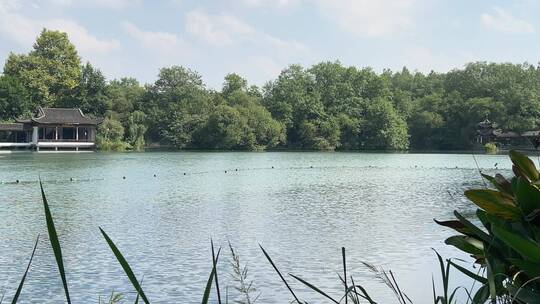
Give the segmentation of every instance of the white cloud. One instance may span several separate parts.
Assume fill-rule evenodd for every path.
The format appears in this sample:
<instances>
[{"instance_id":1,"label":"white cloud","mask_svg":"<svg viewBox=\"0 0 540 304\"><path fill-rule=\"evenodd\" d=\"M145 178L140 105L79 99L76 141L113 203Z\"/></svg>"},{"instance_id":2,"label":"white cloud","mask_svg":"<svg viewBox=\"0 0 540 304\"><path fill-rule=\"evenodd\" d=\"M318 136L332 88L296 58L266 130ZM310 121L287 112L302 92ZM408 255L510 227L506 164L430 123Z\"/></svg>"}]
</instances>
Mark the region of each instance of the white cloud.
<instances>
[{"instance_id":1,"label":"white cloud","mask_svg":"<svg viewBox=\"0 0 540 304\"><path fill-rule=\"evenodd\" d=\"M524 20L519 19L515 17L511 14L503 9L499 7L492 7L492 13L483 13L481 16L481 21L483 25L487 28L507 33L535 33L535 27L530 23Z\"/></svg>"},{"instance_id":2,"label":"white cloud","mask_svg":"<svg viewBox=\"0 0 540 304\"><path fill-rule=\"evenodd\" d=\"M245 4L249 6L258 7L262 7L281 8L288 8L295 7L300 4L303 0L243 0Z\"/></svg>"},{"instance_id":3,"label":"white cloud","mask_svg":"<svg viewBox=\"0 0 540 304\"><path fill-rule=\"evenodd\" d=\"M309 48L298 41L281 39L256 29L250 25L233 16L224 14L216 15L211 15L199 10L195 10L187 13L185 27L187 32L197 39L201 40L206 43L216 46L231 46L235 44L241 43L245 46L259 47L265 51L270 51L283 57L287 57L291 55L304 54L309 53Z\"/></svg>"},{"instance_id":4,"label":"white cloud","mask_svg":"<svg viewBox=\"0 0 540 304\"><path fill-rule=\"evenodd\" d=\"M318 0L318 5L322 14L345 30L357 35L365 37L375 37L392 35L405 30L413 26L414 22L413 16L416 0Z\"/></svg>"},{"instance_id":5,"label":"white cloud","mask_svg":"<svg viewBox=\"0 0 540 304\"><path fill-rule=\"evenodd\" d=\"M260 74L266 79L273 79L277 77L280 73L283 66L274 61L272 58L264 56L254 56L249 58L248 58L247 62L255 74Z\"/></svg>"},{"instance_id":6,"label":"white cloud","mask_svg":"<svg viewBox=\"0 0 540 304\"><path fill-rule=\"evenodd\" d=\"M214 45L230 45L236 37L244 37L252 34L256 31L251 26L229 15L218 15L212 16L198 10L195 10L187 13L185 24L186 31L197 38Z\"/></svg>"},{"instance_id":7,"label":"white cloud","mask_svg":"<svg viewBox=\"0 0 540 304\"><path fill-rule=\"evenodd\" d=\"M120 47L120 43L113 39L100 39L88 32L86 28L71 20L63 19L52 19L40 21L28 18L15 12L5 11L0 11L0 33L23 45L30 45L34 42L40 31L44 28L66 32L72 42L82 54L105 54L117 49Z\"/></svg>"},{"instance_id":8,"label":"white cloud","mask_svg":"<svg viewBox=\"0 0 540 304\"><path fill-rule=\"evenodd\" d=\"M168 32L150 31L143 30L132 23L127 21L122 23L122 26L125 32L133 38L140 42L146 48L165 55L172 55L176 54L180 55L188 51L188 45L176 35Z\"/></svg>"},{"instance_id":9,"label":"white cloud","mask_svg":"<svg viewBox=\"0 0 540 304\"><path fill-rule=\"evenodd\" d=\"M124 9L130 6L134 5L138 5L143 2L140 0L47 0L52 4L60 6L73 6L77 5L98 7L117 10Z\"/></svg>"},{"instance_id":10,"label":"white cloud","mask_svg":"<svg viewBox=\"0 0 540 304\"><path fill-rule=\"evenodd\" d=\"M15 9L19 8L20 5L19 0L0 0L0 13L5 13L9 11L15 10Z\"/></svg>"}]
</instances>

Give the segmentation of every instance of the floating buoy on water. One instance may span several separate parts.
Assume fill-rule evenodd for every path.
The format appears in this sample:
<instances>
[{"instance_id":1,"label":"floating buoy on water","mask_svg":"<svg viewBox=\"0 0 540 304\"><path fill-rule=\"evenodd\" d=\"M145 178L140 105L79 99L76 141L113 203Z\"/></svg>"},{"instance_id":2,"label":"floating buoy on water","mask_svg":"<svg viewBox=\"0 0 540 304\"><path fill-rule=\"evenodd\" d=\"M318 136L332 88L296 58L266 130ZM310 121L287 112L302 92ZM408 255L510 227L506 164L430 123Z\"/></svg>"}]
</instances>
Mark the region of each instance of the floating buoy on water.
<instances>
[{"instance_id":1,"label":"floating buoy on water","mask_svg":"<svg viewBox=\"0 0 540 304\"><path fill-rule=\"evenodd\" d=\"M20 182L17 178L16 183L20 183Z\"/></svg>"},{"instance_id":2,"label":"floating buoy on water","mask_svg":"<svg viewBox=\"0 0 540 304\"><path fill-rule=\"evenodd\" d=\"M72 181L73 183L74 180L72 176L70 179L70 181Z\"/></svg>"},{"instance_id":3,"label":"floating buoy on water","mask_svg":"<svg viewBox=\"0 0 540 304\"><path fill-rule=\"evenodd\" d=\"M270 167L273 169L274 169L274 166Z\"/></svg>"},{"instance_id":4,"label":"floating buoy on water","mask_svg":"<svg viewBox=\"0 0 540 304\"><path fill-rule=\"evenodd\" d=\"M224 173L227 173L227 170L225 170Z\"/></svg>"},{"instance_id":5,"label":"floating buoy on water","mask_svg":"<svg viewBox=\"0 0 540 304\"><path fill-rule=\"evenodd\" d=\"M186 175L185 171L183 174L184 175Z\"/></svg>"},{"instance_id":6,"label":"floating buoy on water","mask_svg":"<svg viewBox=\"0 0 540 304\"><path fill-rule=\"evenodd\" d=\"M157 177L156 173L155 175L154 173L153 177Z\"/></svg>"},{"instance_id":7,"label":"floating buoy on water","mask_svg":"<svg viewBox=\"0 0 540 304\"><path fill-rule=\"evenodd\" d=\"M238 171L238 169L235 169L235 171Z\"/></svg>"},{"instance_id":8,"label":"floating buoy on water","mask_svg":"<svg viewBox=\"0 0 540 304\"><path fill-rule=\"evenodd\" d=\"M124 181L126 178L124 175L123 177Z\"/></svg>"}]
</instances>

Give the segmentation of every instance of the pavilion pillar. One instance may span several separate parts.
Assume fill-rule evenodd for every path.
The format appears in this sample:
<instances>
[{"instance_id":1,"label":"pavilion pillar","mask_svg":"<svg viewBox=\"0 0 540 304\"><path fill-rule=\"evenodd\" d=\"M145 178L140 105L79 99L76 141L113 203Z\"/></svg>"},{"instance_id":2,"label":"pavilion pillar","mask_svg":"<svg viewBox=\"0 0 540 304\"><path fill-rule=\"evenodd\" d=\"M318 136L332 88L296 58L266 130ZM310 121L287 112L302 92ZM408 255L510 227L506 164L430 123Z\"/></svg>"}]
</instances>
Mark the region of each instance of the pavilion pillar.
<instances>
[{"instance_id":1,"label":"pavilion pillar","mask_svg":"<svg viewBox=\"0 0 540 304\"><path fill-rule=\"evenodd\" d=\"M37 126L33 126L32 135L32 143L34 147L35 147L38 152L39 150L38 142L39 134L39 127Z\"/></svg>"},{"instance_id":2,"label":"pavilion pillar","mask_svg":"<svg viewBox=\"0 0 540 304\"><path fill-rule=\"evenodd\" d=\"M55 130L55 139L57 142L58 138L58 128L56 125Z\"/></svg>"},{"instance_id":3,"label":"pavilion pillar","mask_svg":"<svg viewBox=\"0 0 540 304\"><path fill-rule=\"evenodd\" d=\"M77 125L75 132L76 132L76 140L78 143L79 139L79 129Z\"/></svg>"}]
</instances>

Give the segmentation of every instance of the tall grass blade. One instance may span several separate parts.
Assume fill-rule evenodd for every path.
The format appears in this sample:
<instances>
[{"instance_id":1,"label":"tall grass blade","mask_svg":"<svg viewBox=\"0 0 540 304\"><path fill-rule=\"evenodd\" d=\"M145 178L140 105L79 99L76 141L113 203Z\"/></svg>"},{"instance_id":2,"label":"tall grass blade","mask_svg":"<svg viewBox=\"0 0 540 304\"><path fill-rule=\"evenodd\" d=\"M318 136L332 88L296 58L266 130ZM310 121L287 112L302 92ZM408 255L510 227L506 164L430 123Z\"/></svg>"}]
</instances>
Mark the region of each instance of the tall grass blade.
<instances>
[{"instance_id":1,"label":"tall grass blade","mask_svg":"<svg viewBox=\"0 0 540 304\"><path fill-rule=\"evenodd\" d=\"M213 264L214 270L214 276L215 280L218 303L221 304L221 298L219 284L218 278L217 265L216 256L215 256L213 240L211 238L212 257Z\"/></svg>"},{"instance_id":2,"label":"tall grass blade","mask_svg":"<svg viewBox=\"0 0 540 304\"><path fill-rule=\"evenodd\" d=\"M150 304L150 303L144 292L141 287L137 279L128 263L114 243L100 226L99 229L116 257L118 261L134 287L143 300L146 304Z\"/></svg>"},{"instance_id":3,"label":"tall grass blade","mask_svg":"<svg viewBox=\"0 0 540 304\"><path fill-rule=\"evenodd\" d=\"M339 302L315 286L308 282L294 275L290 274L289 275L291 276L302 283L318 293L324 296L330 300L337 304L339 304Z\"/></svg>"},{"instance_id":4,"label":"tall grass blade","mask_svg":"<svg viewBox=\"0 0 540 304\"><path fill-rule=\"evenodd\" d=\"M42 198L44 205L46 221L49 237L59 271L61 278L66 297L67 303L71 304L67 282L64 267L61 248L58 237L53 220L46 197L41 180L39 181L41 190Z\"/></svg>"},{"instance_id":5,"label":"tall grass blade","mask_svg":"<svg viewBox=\"0 0 540 304\"><path fill-rule=\"evenodd\" d=\"M366 300L371 304L377 304L368 294L366 289L360 285L356 285L355 287L359 289L363 293L358 295L361 297Z\"/></svg>"},{"instance_id":6,"label":"tall grass blade","mask_svg":"<svg viewBox=\"0 0 540 304\"><path fill-rule=\"evenodd\" d=\"M355 303L358 304L360 303L360 299L358 297L358 292L357 292L353 276L351 274L350 280L351 278L352 289L353 287L354 295L356 300Z\"/></svg>"},{"instance_id":7,"label":"tall grass blade","mask_svg":"<svg viewBox=\"0 0 540 304\"><path fill-rule=\"evenodd\" d=\"M137 294L136 299L134 304L138 304L140 299L140 293L137 292ZM141 279L140 286L141 284L141 289L142 287L143 282L144 278L144 275Z\"/></svg>"},{"instance_id":8,"label":"tall grass blade","mask_svg":"<svg viewBox=\"0 0 540 304\"><path fill-rule=\"evenodd\" d=\"M216 268L215 266L217 262L219 258L220 251L221 249L218 250L218 251L215 259L216 263L213 263L213 265L212 270L208 279L207 282L204 293L202 301L202 304L207 304L209 299L210 294L213 280L214 280L214 277Z\"/></svg>"},{"instance_id":9,"label":"tall grass blade","mask_svg":"<svg viewBox=\"0 0 540 304\"><path fill-rule=\"evenodd\" d=\"M26 277L31 265L39 240L39 233L38 235L31 255L26 269L20 283L14 296L12 302L12 304L16 304L22 290ZM3 300L3 296L2 294L2 299L0 299L0 304L1 304Z\"/></svg>"},{"instance_id":10,"label":"tall grass blade","mask_svg":"<svg viewBox=\"0 0 540 304\"><path fill-rule=\"evenodd\" d=\"M390 270L389 272L394 285L400 297L403 304L405 304L407 303L406 298L410 304L412 301L402 292L392 271Z\"/></svg>"},{"instance_id":11,"label":"tall grass blade","mask_svg":"<svg viewBox=\"0 0 540 304\"><path fill-rule=\"evenodd\" d=\"M273 267L276 272L277 272L281 279L284 283L296 301L296 302L300 304L302 303L295 294L292 289L287 282L279 270L270 257L263 247L259 244L259 245L265 256Z\"/></svg>"},{"instance_id":12,"label":"tall grass blade","mask_svg":"<svg viewBox=\"0 0 540 304\"><path fill-rule=\"evenodd\" d=\"M343 264L344 278L345 296L345 304L348 304L348 290L347 277L346 260L346 256L345 247L342 247L342 256Z\"/></svg>"}]
</instances>

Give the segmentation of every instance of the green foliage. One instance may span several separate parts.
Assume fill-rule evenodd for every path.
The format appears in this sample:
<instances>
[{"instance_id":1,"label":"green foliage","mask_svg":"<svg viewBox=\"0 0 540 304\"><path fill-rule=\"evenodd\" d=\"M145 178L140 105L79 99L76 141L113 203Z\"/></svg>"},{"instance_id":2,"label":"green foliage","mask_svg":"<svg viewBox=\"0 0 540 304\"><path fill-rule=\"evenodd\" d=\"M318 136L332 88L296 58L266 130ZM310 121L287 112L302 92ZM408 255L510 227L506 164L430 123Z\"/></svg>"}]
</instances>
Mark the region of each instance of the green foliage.
<instances>
[{"instance_id":1,"label":"green foliage","mask_svg":"<svg viewBox=\"0 0 540 304\"><path fill-rule=\"evenodd\" d=\"M126 132L114 145L114 149L132 148L140 151L146 143L167 145L179 149L214 149L259 150L276 148L322 150L379 149L383 150L430 149L471 149L475 142L477 123L487 118L500 124L503 129L517 131L540 129L540 67L527 64L503 64L475 62L446 73L428 73L412 72L405 68L396 72L388 70L378 73L369 68L346 67L339 62L321 62L306 68L299 65L291 65L282 70L277 78L269 82L261 89L252 85L238 74L232 73L226 75L221 92L206 88L200 73L181 66L174 66L161 68L155 83L142 86L133 77L107 81L100 70L88 63L81 65L77 52L65 33L43 29L31 52L22 55L10 54L4 66L4 75L0 77L0 120L7 121L35 110L36 106L79 107L88 115L113 118L121 123ZM111 149L111 145L103 144L104 148Z\"/></svg>"},{"instance_id":2,"label":"green foliage","mask_svg":"<svg viewBox=\"0 0 540 304\"><path fill-rule=\"evenodd\" d=\"M104 119L102 123L98 127L96 139L96 143L99 149L107 151L123 151L130 147L129 145L123 141L124 135L124 128L121 123L113 118L108 118Z\"/></svg>"},{"instance_id":3,"label":"green foliage","mask_svg":"<svg viewBox=\"0 0 540 304\"><path fill-rule=\"evenodd\" d=\"M78 86L81 76L80 59L74 46L69 40L66 33L44 29L36 41L31 52L26 55L20 55L10 54L4 67L4 74L18 78L23 84L30 94L34 107L38 105L47 106L54 106L71 96L72 90Z\"/></svg>"},{"instance_id":4,"label":"green foliage","mask_svg":"<svg viewBox=\"0 0 540 304\"><path fill-rule=\"evenodd\" d=\"M101 71L93 67L90 63L86 63L81 69L81 75L77 87L74 89L72 97L66 98L57 104L57 106L64 107L78 107L86 114L101 116L105 114L108 109L106 92L107 88L106 80Z\"/></svg>"},{"instance_id":5,"label":"green foliage","mask_svg":"<svg viewBox=\"0 0 540 304\"><path fill-rule=\"evenodd\" d=\"M126 121L127 127L127 141L134 150L139 151L143 150L145 145L145 140L144 138L147 128L145 124L146 116L143 111L134 111L128 115L127 122Z\"/></svg>"},{"instance_id":6,"label":"green foliage","mask_svg":"<svg viewBox=\"0 0 540 304\"><path fill-rule=\"evenodd\" d=\"M456 221L438 222L457 231L461 234L447 238L446 243L451 245L471 255L484 272L485 276L472 273L464 268L454 264L456 268L482 285L473 297L473 303L483 303L489 299L493 301L504 300L510 303L532 303L531 299L540 299L540 283L538 279L540 272L540 189L538 185L540 178L540 174L531 160L524 155L515 151L510 151L510 157L513 163L514 176L509 180L498 174L494 177L483 175L492 185L496 189L473 189L465 192L466 197L479 207L476 213L478 219L483 227L478 227L455 211Z\"/></svg>"},{"instance_id":7,"label":"green foliage","mask_svg":"<svg viewBox=\"0 0 540 304\"><path fill-rule=\"evenodd\" d=\"M24 114L30 113L32 111L30 97L22 83L15 77L5 75L0 77L0 120L12 120Z\"/></svg>"},{"instance_id":8,"label":"green foliage","mask_svg":"<svg viewBox=\"0 0 540 304\"><path fill-rule=\"evenodd\" d=\"M406 122L402 119L388 100L382 99L376 99L368 106L365 117L365 122L362 127L362 130L364 142L362 143L363 147L369 148L403 150L407 149L409 145L408 131Z\"/></svg>"},{"instance_id":9,"label":"green foliage","mask_svg":"<svg viewBox=\"0 0 540 304\"><path fill-rule=\"evenodd\" d=\"M498 150L498 148L496 144L494 143L486 143L484 146L485 150L487 154L497 154Z\"/></svg>"}]
</instances>

